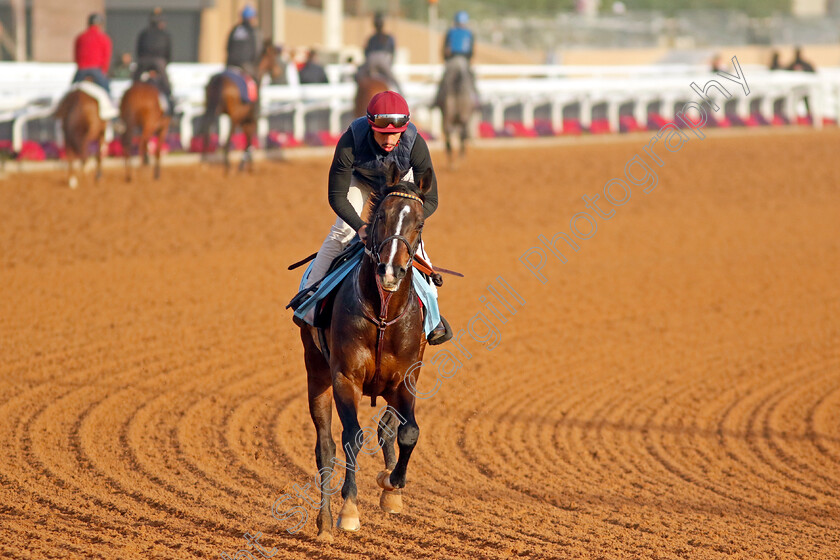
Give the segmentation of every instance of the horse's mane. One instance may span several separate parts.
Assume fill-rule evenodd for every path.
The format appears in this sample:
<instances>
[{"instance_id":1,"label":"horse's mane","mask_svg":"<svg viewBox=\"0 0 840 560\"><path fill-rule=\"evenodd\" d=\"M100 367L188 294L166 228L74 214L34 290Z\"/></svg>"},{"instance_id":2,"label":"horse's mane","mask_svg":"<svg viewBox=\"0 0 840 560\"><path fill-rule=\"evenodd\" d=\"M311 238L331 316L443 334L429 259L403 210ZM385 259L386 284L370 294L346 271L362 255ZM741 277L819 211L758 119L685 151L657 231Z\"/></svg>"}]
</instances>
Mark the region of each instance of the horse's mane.
<instances>
[{"instance_id":1,"label":"horse's mane","mask_svg":"<svg viewBox=\"0 0 840 560\"><path fill-rule=\"evenodd\" d=\"M377 189L372 192L368 200L368 210L367 214L368 218L374 215L385 198L390 194L397 192L415 195L425 203L425 198L418 185L412 182L406 181L402 181L394 185L386 187L383 189Z\"/></svg>"}]
</instances>

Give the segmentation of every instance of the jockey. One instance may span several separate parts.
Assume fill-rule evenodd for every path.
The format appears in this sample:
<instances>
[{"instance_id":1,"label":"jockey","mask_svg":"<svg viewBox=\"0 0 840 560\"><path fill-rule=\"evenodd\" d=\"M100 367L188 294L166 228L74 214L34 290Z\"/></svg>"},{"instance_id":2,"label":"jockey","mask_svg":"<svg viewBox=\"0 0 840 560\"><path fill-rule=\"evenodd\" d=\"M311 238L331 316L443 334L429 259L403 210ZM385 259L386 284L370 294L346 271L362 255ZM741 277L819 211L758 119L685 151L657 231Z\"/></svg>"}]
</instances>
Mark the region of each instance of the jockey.
<instances>
[{"instance_id":1,"label":"jockey","mask_svg":"<svg viewBox=\"0 0 840 560\"><path fill-rule=\"evenodd\" d=\"M444 74L435 104L435 105L443 109L443 84L447 83L452 74L459 71L466 71L469 75L474 98L478 95L474 75L471 68L471 62L474 52L474 35L466 26L469 21L469 16L467 12L462 10L457 12L454 17L454 26L448 30L444 40L443 53L445 64Z\"/></svg>"},{"instance_id":2,"label":"jockey","mask_svg":"<svg viewBox=\"0 0 840 560\"><path fill-rule=\"evenodd\" d=\"M381 77L395 90L399 90L398 83L392 72L392 67L395 50L395 40L393 36L384 32L384 16L382 12L376 12L373 20L375 32L369 39L365 47L365 62L359 70L359 76Z\"/></svg>"},{"instance_id":3,"label":"jockey","mask_svg":"<svg viewBox=\"0 0 840 560\"><path fill-rule=\"evenodd\" d=\"M259 55L258 44L259 44L256 27L256 10L250 5L246 5L241 12L241 22L234 27L229 35L227 43L227 66L239 67L252 77L256 79Z\"/></svg>"},{"instance_id":4,"label":"jockey","mask_svg":"<svg viewBox=\"0 0 840 560\"><path fill-rule=\"evenodd\" d=\"M77 70L73 78L72 83L79 82L89 77L98 85L110 94L110 83L107 76L110 65L112 52L112 42L108 35L103 32L104 19L101 14L93 13L88 17L88 29L76 37L74 49L74 56L77 66Z\"/></svg>"},{"instance_id":5,"label":"jockey","mask_svg":"<svg viewBox=\"0 0 840 560\"><path fill-rule=\"evenodd\" d=\"M330 169L328 183L328 201L338 217L312 263L304 288L308 288L324 277L331 263L357 234L363 241L368 237L367 226L361 216L368 197L373 190L385 187L383 165L395 161L405 173L403 180L412 181L433 167L427 144L418 133L414 124L409 122L410 115L407 103L401 95L390 90L374 95L367 108L367 115L354 120L338 142ZM425 196L424 217L428 218L438 206L437 182L433 172L430 189ZM427 337L430 344L439 344L451 338L451 332L442 316L441 321ZM425 256L422 242L417 252ZM432 285L432 292L436 298L436 290Z\"/></svg>"},{"instance_id":6,"label":"jockey","mask_svg":"<svg viewBox=\"0 0 840 560\"><path fill-rule=\"evenodd\" d=\"M171 60L171 36L165 29L166 23L162 16L160 8L155 8L150 17L149 26L140 33L137 40L137 64L134 72L133 79L138 82L144 72L153 71L157 74L157 83L160 90L166 97L169 103L169 114L173 112L174 107L171 95L171 85L167 74L166 67Z\"/></svg>"},{"instance_id":7,"label":"jockey","mask_svg":"<svg viewBox=\"0 0 840 560\"><path fill-rule=\"evenodd\" d=\"M461 10L454 15L454 26L447 31L444 42L444 60L449 60L453 57L458 56L465 57L468 61L472 59L474 48L474 37L472 31L466 28L469 18L469 14L465 11Z\"/></svg>"}]
</instances>

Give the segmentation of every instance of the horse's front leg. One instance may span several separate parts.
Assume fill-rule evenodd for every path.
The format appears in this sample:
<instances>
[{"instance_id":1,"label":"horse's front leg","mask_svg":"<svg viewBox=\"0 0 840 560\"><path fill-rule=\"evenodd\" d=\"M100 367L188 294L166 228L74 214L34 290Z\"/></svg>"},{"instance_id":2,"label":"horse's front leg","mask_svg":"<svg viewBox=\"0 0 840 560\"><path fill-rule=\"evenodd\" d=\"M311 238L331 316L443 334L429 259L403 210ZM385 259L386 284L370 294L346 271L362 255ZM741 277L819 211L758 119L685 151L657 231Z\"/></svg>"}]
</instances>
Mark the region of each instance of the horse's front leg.
<instances>
[{"instance_id":1,"label":"horse's front leg","mask_svg":"<svg viewBox=\"0 0 840 560\"><path fill-rule=\"evenodd\" d=\"M347 531L358 531L360 527L360 518L357 503L357 489L355 476L358 469L357 457L361 447L361 429L357 416L358 407L361 396L361 388L356 385L341 372L333 374L333 390L337 411L343 426L342 437L342 442L345 455L345 478L341 493L344 503L338 517L337 526Z\"/></svg>"},{"instance_id":2,"label":"horse's front leg","mask_svg":"<svg viewBox=\"0 0 840 560\"><path fill-rule=\"evenodd\" d=\"M419 428L415 420L414 411L415 398L405 386L401 384L399 393L393 405L401 417L401 424L398 430L397 441L399 448L399 456L393 471L381 471L377 477L377 483L385 490L392 490L404 488L406 483L406 471L408 462L419 437Z\"/></svg>"},{"instance_id":3,"label":"horse's front leg","mask_svg":"<svg viewBox=\"0 0 840 560\"><path fill-rule=\"evenodd\" d=\"M398 416L390 406L380 419L377 432L379 440L382 444L382 448L386 470L389 474L395 468L397 461L397 456L395 452L394 446L397 436L397 429L400 424ZM402 512L402 503L401 490L392 490L382 489L380 497L380 508L387 513L391 513L396 514Z\"/></svg>"}]
</instances>

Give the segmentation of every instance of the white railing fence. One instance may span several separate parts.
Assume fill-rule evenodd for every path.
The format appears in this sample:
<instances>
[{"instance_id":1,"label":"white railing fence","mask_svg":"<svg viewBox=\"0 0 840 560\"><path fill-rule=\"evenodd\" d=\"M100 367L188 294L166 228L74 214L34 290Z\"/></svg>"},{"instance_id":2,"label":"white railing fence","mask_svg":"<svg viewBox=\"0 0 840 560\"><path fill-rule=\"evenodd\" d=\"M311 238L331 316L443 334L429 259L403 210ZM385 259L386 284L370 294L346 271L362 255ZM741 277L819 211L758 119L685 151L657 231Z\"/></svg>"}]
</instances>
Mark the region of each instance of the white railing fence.
<instances>
[{"instance_id":1,"label":"white railing fence","mask_svg":"<svg viewBox=\"0 0 840 560\"><path fill-rule=\"evenodd\" d=\"M755 66L740 67L751 92L747 97L739 84L715 76L705 67L682 65L614 66L512 65L477 65L475 69L484 117L496 131L504 128L507 114L527 127L533 127L538 114L548 120L555 134L563 131L565 115L574 114L582 127L589 128L595 115L603 115L612 131L618 131L621 113L630 113L642 127L647 125L649 107L654 106L667 121L673 118L675 105L700 98L689 86L694 82L701 87L715 78L733 95L729 107L737 117L747 118L756 111L770 123L779 109L788 120L794 120L807 97L813 126L821 127L824 118L836 120L840 111L840 68L821 69L817 74L771 71ZM355 92L352 66L332 65L327 68L330 84L300 84L294 66L288 66L285 85L265 84L261 91L260 137L264 139L278 116L287 124L287 132L301 141L310 133L324 131L336 136L349 124ZM66 92L75 69L72 64L28 63L0 63L0 137L11 141L16 152L29 135L33 122L50 118L52 108ZM223 69L221 65L172 63L168 68L178 106L181 145L188 149L197 123L204 111L204 87L211 76ZM394 70L412 109L415 122L436 137L442 132L439 110L430 108L443 70L441 65L399 65ZM125 80L112 81L112 96L117 101L130 83ZM719 104L723 105L723 95L712 90ZM220 133L225 134L228 126L222 118ZM41 124L40 133L55 127Z\"/></svg>"}]
</instances>

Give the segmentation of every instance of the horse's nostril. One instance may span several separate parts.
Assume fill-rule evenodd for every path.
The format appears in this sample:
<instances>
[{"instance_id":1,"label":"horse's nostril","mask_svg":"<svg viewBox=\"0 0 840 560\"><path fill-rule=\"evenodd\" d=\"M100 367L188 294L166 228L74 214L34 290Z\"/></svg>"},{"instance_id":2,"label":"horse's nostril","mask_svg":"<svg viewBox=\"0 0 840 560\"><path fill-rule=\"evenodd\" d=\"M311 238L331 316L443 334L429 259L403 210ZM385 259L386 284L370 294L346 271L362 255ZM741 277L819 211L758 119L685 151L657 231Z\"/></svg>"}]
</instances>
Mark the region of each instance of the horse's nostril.
<instances>
[{"instance_id":1,"label":"horse's nostril","mask_svg":"<svg viewBox=\"0 0 840 560\"><path fill-rule=\"evenodd\" d=\"M399 280L400 279L404 278L407 272L407 268L401 266L397 268L396 276Z\"/></svg>"},{"instance_id":2,"label":"horse's nostril","mask_svg":"<svg viewBox=\"0 0 840 560\"><path fill-rule=\"evenodd\" d=\"M383 277L386 273L386 265L384 264L379 264L377 267L377 274Z\"/></svg>"}]
</instances>

